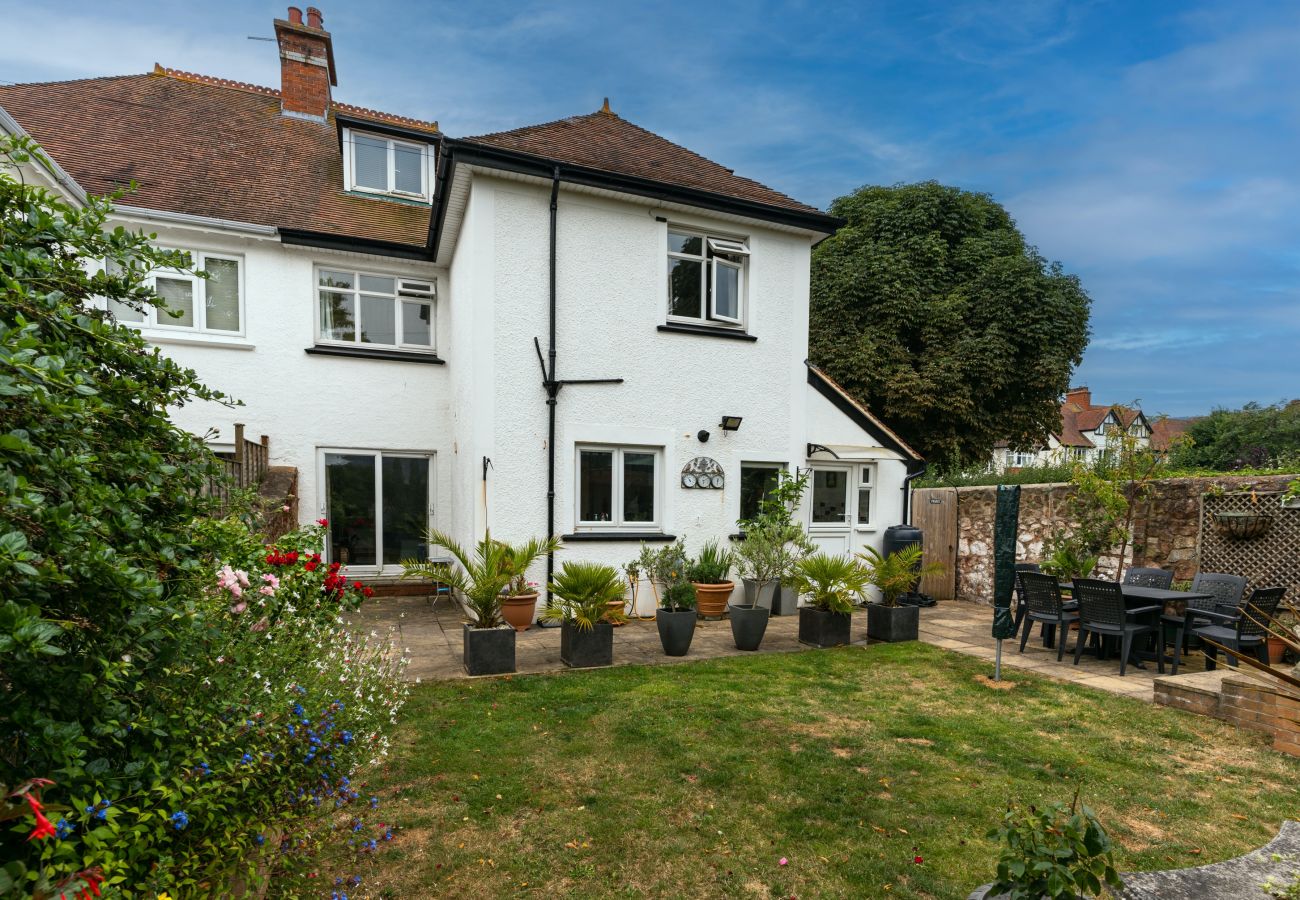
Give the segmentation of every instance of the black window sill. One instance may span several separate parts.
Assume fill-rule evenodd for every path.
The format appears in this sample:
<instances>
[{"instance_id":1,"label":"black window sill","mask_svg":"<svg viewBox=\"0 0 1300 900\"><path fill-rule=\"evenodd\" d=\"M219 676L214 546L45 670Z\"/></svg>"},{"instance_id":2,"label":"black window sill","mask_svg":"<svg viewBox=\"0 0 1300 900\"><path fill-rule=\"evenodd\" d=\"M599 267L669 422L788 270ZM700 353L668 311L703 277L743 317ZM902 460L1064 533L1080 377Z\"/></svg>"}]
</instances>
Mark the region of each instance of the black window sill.
<instances>
[{"instance_id":1,"label":"black window sill","mask_svg":"<svg viewBox=\"0 0 1300 900\"><path fill-rule=\"evenodd\" d=\"M739 330L717 326L697 325L681 323L669 323L657 326L658 331L710 337L715 337L752 342L756 341L758 337Z\"/></svg>"},{"instance_id":2,"label":"black window sill","mask_svg":"<svg viewBox=\"0 0 1300 900\"><path fill-rule=\"evenodd\" d=\"M347 347L327 345L316 345L305 349L306 354L407 362L435 365L444 365L445 361L434 354L425 352L401 350L358 347Z\"/></svg>"},{"instance_id":3,"label":"black window sill","mask_svg":"<svg viewBox=\"0 0 1300 900\"><path fill-rule=\"evenodd\" d=\"M631 541L660 542L671 542L677 540L675 535L658 532L602 531L591 531L562 535L561 539L566 542L627 542Z\"/></svg>"}]
</instances>

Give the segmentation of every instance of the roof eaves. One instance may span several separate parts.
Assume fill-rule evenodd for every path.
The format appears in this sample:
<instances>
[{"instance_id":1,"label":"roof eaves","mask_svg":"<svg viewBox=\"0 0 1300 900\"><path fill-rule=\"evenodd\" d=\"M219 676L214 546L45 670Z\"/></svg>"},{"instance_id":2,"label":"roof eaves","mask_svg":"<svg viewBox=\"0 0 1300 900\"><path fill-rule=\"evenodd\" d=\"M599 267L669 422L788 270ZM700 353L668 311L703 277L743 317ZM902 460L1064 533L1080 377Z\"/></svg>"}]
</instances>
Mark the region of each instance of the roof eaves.
<instances>
[{"instance_id":1,"label":"roof eaves","mask_svg":"<svg viewBox=\"0 0 1300 900\"><path fill-rule=\"evenodd\" d=\"M837 382L821 369L805 359L809 383L818 388L824 388L823 395L829 390L828 398L842 408L846 406L863 419L857 423L878 439L882 439L882 444L893 444L887 449L893 449L917 462L923 461L924 457L912 448L908 444L861 403L854 398Z\"/></svg>"}]
</instances>

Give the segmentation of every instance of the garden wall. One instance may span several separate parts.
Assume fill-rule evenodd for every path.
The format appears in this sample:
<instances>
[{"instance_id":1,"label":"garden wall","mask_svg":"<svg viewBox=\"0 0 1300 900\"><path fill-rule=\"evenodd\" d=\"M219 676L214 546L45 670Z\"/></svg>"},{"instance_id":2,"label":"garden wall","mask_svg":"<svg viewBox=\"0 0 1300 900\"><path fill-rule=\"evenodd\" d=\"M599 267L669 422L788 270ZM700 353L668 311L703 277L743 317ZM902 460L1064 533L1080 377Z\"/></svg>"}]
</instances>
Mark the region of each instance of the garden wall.
<instances>
[{"instance_id":1,"label":"garden wall","mask_svg":"<svg viewBox=\"0 0 1300 900\"><path fill-rule=\"evenodd\" d=\"M1281 510L1278 497L1295 475L1272 476L1231 476L1163 479L1154 483L1150 498L1137 509L1132 545L1124 564L1173 569L1177 580L1190 580L1197 571L1204 544L1208 541L1217 571L1232 571L1246 576L1255 587L1263 580L1287 584L1290 600L1300 592L1300 560L1286 548L1300 547L1300 510ZM927 546L927 557L946 564L953 572L955 598L991 604L993 572L993 525L996 502L996 486L977 487L920 489L915 492L914 509L929 503L928 496L942 497L956 520L955 562L940 549ZM1267 538L1268 553L1252 552L1252 540L1226 544L1210 529L1202 529L1202 495L1214 488L1227 492L1258 491L1260 504L1279 513L1273 531ZM1022 485L1016 555L1017 561L1039 562L1045 538L1070 524L1063 515L1064 503L1074 490L1070 484ZM1114 577L1118 561L1113 556L1101 562L1100 577ZM955 493L955 504L945 501Z\"/></svg>"},{"instance_id":2,"label":"garden wall","mask_svg":"<svg viewBox=\"0 0 1300 900\"><path fill-rule=\"evenodd\" d=\"M1185 676L1157 679L1154 686L1156 703L1223 719L1245 729L1263 732L1273 739L1273 749L1300 757L1300 698L1272 682L1238 674L1225 674L1217 691L1207 681L1211 672L1197 679L1189 679Z\"/></svg>"}]
</instances>

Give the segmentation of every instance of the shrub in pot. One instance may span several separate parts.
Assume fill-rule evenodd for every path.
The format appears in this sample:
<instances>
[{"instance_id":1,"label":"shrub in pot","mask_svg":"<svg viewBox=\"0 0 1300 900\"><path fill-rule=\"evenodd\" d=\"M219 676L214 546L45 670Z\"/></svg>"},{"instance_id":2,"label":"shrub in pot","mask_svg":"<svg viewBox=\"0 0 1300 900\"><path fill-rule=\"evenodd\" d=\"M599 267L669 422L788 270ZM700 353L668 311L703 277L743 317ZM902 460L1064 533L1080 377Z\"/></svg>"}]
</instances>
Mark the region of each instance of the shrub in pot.
<instances>
[{"instance_id":1,"label":"shrub in pot","mask_svg":"<svg viewBox=\"0 0 1300 900\"><path fill-rule=\"evenodd\" d=\"M519 632L526 631L531 627L536 611L539 583L527 580L527 571L539 558L560 548L560 539L553 538L546 540L534 539L518 545L504 544L506 552L506 566L510 579L504 591L501 607L502 617Z\"/></svg>"},{"instance_id":2,"label":"shrub in pot","mask_svg":"<svg viewBox=\"0 0 1300 900\"><path fill-rule=\"evenodd\" d=\"M656 622L664 653L670 656L684 656L688 651L692 641L696 625L696 589L691 583L684 580L678 580L667 587L664 593L662 606L657 609Z\"/></svg>"},{"instance_id":3,"label":"shrub in pot","mask_svg":"<svg viewBox=\"0 0 1300 900\"><path fill-rule=\"evenodd\" d=\"M867 587L866 571L860 563L847 556L818 552L805 557L795 565L792 580L795 590L806 598L807 604L799 609L799 642L813 646L828 647L849 643L851 614L855 601Z\"/></svg>"},{"instance_id":4,"label":"shrub in pot","mask_svg":"<svg viewBox=\"0 0 1300 900\"><path fill-rule=\"evenodd\" d=\"M889 554L883 554L871 546L857 556L864 566L868 583L878 589L881 596L879 601L868 606L868 637L874 640L896 642L917 640L920 608L916 606L900 606L897 598L924 576L941 573L945 568L939 563L922 564L923 551L921 545L911 545Z\"/></svg>"},{"instance_id":5,"label":"shrub in pot","mask_svg":"<svg viewBox=\"0 0 1300 900\"><path fill-rule=\"evenodd\" d=\"M1080 897L1100 897L1104 888L1123 888L1123 883L1115 867L1111 842L1092 810L1079 803L1078 792L1069 807L1058 802L1041 809L1033 806L1027 808L1009 807L1000 828L990 831L988 837L1004 844L997 866L997 881L974 896L1004 896L1012 900L1073 900Z\"/></svg>"},{"instance_id":6,"label":"shrub in pot","mask_svg":"<svg viewBox=\"0 0 1300 900\"><path fill-rule=\"evenodd\" d=\"M561 659L569 667L591 667L613 664L613 621L627 621L622 609L611 608L611 601L623 598L624 586L620 573L613 566L587 561L564 563L552 581L550 591L555 603L543 612L544 619L561 621Z\"/></svg>"},{"instance_id":7,"label":"shrub in pot","mask_svg":"<svg viewBox=\"0 0 1300 900\"><path fill-rule=\"evenodd\" d=\"M759 502L758 514L753 518L739 520L738 525L744 536L736 551L737 567L744 581L746 605L768 607L773 615L794 614L797 610L798 594L788 582L795 563L814 549L802 527L794 522L794 513L809 482L809 473L805 471L797 475L779 471L776 482ZM749 542L751 534L759 538Z\"/></svg>"},{"instance_id":8,"label":"shrub in pot","mask_svg":"<svg viewBox=\"0 0 1300 900\"><path fill-rule=\"evenodd\" d=\"M654 617L655 611L659 606L661 582L657 582L655 577L657 553L648 545L643 542L639 554L622 567L629 587L629 616L644 619Z\"/></svg>"},{"instance_id":9,"label":"shrub in pot","mask_svg":"<svg viewBox=\"0 0 1300 900\"><path fill-rule=\"evenodd\" d=\"M700 617L721 617L725 612L735 584L728 578L733 562L733 555L715 540L704 545L697 556L688 563L686 571L688 580L696 587L697 607Z\"/></svg>"}]
</instances>

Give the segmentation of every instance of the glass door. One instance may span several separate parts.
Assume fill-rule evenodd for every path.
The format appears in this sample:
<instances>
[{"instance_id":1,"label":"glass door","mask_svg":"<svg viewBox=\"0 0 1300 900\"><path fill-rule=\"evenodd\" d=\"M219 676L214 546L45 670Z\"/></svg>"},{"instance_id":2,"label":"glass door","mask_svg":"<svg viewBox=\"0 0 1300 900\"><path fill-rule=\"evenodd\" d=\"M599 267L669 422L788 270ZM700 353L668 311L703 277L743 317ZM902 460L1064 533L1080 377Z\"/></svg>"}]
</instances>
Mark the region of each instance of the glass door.
<instances>
[{"instance_id":1,"label":"glass door","mask_svg":"<svg viewBox=\"0 0 1300 900\"><path fill-rule=\"evenodd\" d=\"M402 559L427 559L427 546L423 538L432 521L433 454L390 453L354 450L322 450L323 488L322 515L328 520L327 557L354 570L368 570L375 573L399 571Z\"/></svg>"},{"instance_id":2,"label":"glass door","mask_svg":"<svg viewBox=\"0 0 1300 900\"><path fill-rule=\"evenodd\" d=\"M808 504L808 523L809 537L819 549L829 553L844 553L849 550L851 527L850 489L852 469L846 465L813 464Z\"/></svg>"}]
</instances>

